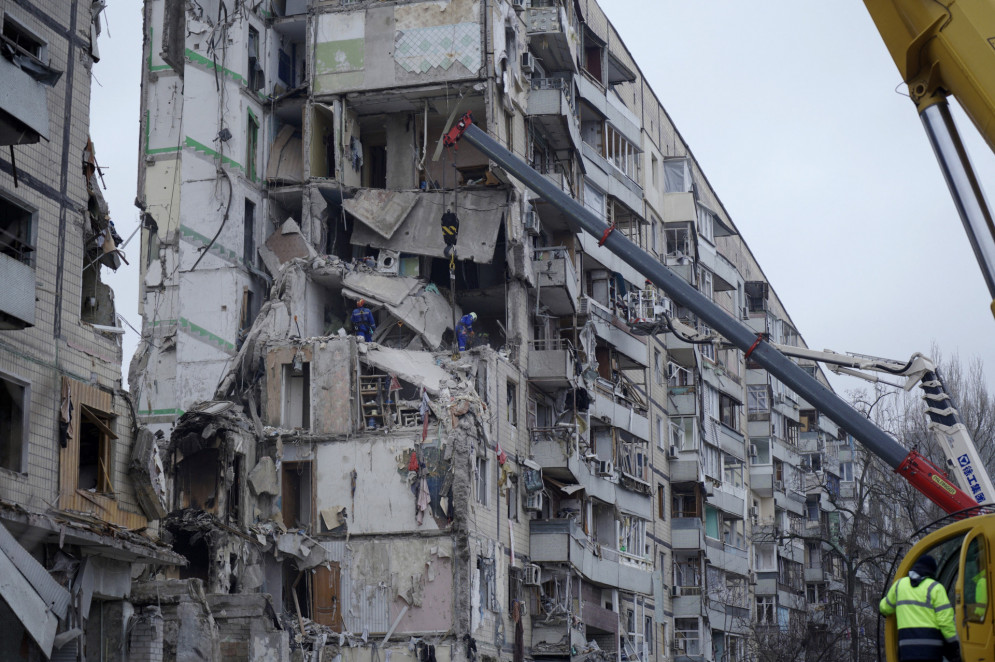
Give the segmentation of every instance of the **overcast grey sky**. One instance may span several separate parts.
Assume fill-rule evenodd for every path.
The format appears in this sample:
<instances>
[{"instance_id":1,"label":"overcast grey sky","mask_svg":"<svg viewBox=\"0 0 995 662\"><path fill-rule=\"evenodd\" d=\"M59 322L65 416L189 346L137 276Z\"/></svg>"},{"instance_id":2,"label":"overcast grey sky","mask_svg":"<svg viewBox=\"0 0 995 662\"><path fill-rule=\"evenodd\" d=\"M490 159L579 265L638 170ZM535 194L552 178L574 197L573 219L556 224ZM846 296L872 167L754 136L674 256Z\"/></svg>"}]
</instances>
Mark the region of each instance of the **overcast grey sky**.
<instances>
[{"instance_id":1,"label":"overcast grey sky","mask_svg":"<svg viewBox=\"0 0 995 662\"><path fill-rule=\"evenodd\" d=\"M603 6L686 141L810 347L856 352L903 360L916 351L928 352L934 341L945 355L959 353L964 360L980 357L991 370L995 365L992 318L986 288L912 103L901 92L898 73L860 1L822 3L770 0L758 3L602 0ZM101 59L94 71L91 130L108 187L106 194L119 232L126 238L139 222L134 204L138 158L141 45L141 3L136 0L115 0L104 13L108 27L100 41ZM132 265L112 277L119 311L138 329L137 296L139 241L137 236L125 250ZM956 115L984 185L991 193L995 159L962 114ZM136 333L125 333L126 362L138 341ZM838 382L838 388L852 388L851 382Z\"/></svg>"}]
</instances>

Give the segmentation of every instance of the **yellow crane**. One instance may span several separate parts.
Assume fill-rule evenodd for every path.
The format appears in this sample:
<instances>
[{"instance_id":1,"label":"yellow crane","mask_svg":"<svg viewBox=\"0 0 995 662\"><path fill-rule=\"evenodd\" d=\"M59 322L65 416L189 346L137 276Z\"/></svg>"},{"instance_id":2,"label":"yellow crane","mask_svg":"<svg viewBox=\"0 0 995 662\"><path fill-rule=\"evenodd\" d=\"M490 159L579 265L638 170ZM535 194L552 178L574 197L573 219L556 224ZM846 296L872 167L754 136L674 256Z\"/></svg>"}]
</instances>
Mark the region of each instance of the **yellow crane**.
<instances>
[{"instance_id":1,"label":"yellow crane","mask_svg":"<svg viewBox=\"0 0 995 662\"><path fill-rule=\"evenodd\" d=\"M947 96L955 97L993 152L995 148L995 3L991 0L865 0L865 4L895 63L917 109L950 190L992 298L992 311L995 315L995 224L948 108ZM992 570L995 565L995 514L978 514L944 526L926 536L907 553L897 570L896 577L905 576L917 560L928 553L939 563L938 579L944 584L953 604L962 657L965 662L995 662L995 611L992 607ZM896 622L890 617L886 624L886 649L888 662L898 662Z\"/></svg>"}]
</instances>

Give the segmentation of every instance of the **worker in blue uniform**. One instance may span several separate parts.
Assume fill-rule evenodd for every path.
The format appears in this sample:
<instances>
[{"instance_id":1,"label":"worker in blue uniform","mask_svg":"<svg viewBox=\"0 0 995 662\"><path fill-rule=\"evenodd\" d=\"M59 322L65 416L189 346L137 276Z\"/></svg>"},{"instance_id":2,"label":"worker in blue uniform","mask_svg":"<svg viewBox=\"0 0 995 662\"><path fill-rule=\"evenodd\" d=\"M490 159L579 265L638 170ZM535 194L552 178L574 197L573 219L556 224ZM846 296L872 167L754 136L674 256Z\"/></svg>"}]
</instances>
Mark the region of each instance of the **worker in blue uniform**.
<instances>
[{"instance_id":1,"label":"worker in blue uniform","mask_svg":"<svg viewBox=\"0 0 995 662\"><path fill-rule=\"evenodd\" d=\"M460 351L466 351L468 337L473 334L473 324L477 318L476 313L470 312L460 318L457 324L457 336L458 346Z\"/></svg>"},{"instance_id":2,"label":"worker in blue uniform","mask_svg":"<svg viewBox=\"0 0 995 662\"><path fill-rule=\"evenodd\" d=\"M376 323L373 315L370 309L365 306L365 299L359 299L356 304L356 308L352 311L351 317L354 333L365 341L370 343L376 328Z\"/></svg>"}]
</instances>

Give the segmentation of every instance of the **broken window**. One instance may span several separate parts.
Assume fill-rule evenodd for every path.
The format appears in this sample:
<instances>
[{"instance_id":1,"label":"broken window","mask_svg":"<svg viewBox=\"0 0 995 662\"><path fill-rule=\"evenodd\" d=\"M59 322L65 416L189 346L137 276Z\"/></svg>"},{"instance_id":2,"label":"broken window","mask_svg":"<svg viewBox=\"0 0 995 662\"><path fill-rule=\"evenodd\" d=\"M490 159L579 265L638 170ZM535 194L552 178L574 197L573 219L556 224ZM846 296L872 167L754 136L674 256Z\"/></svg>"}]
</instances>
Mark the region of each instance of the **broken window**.
<instances>
[{"instance_id":1,"label":"broken window","mask_svg":"<svg viewBox=\"0 0 995 662\"><path fill-rule=\"evenodd\" d=\"M246 197L244 203L243 230L243 261L248 267L256 267L255 228L255 204Z\"/></svg>"},{"instance_id":2,"label":"broken window","mask_svg":"<svg viewBox=\"0 0 995 662\"><path fill-rule=\"evenodd\" d=\"M478 557L477 564L480 605L482 608L494 611L498 611L498 606L496 588L496 571L494 559L489 559Z\"/></svg>"},{"instance_id":3,"label":"broken window","mask_svg":"<svg viewBox=\"0 0 995 662\"><path fill-rule=\"evenodd\" d=\"M683 193L690 192L692 187L692 181L688 159L684 157L664 158L664 191L667 193Z\"/></svg>"},{"instance_id":4,"label":"broken window","mask_svg":"<svg viewBox=\"0 0 995 662\"><path fill-rule=\"evenodd\" d=\"M609 123L605 122L604 142L602 154L614 167L634 181L638 178L638 148L630 142L616 129Z\"/></svg>"},{"instance_id":5,"label":"broken window","mask_svg":"<svg viewBox=\"0 0 995 662\"><path fill-rule=\"evenodd\" d=\"M507 419L510 424L517 427L517 384L511 381L508 381L506 391L507 415Z\"/></svg>"},{"instance_id":6,"label":"broken window","mask_svg":"<svg viewBox=\"0 0 995 662\"><path fill-rule=\"evenodd\" d=\"M818 430L818 412L813 409L799 411L800 432L814 432Z\"/></svg>"},{"instance_id":7,"label":"broken window","mask_svg":"<svg viewBox=\"0 0 995 662\"><path fill-rule=\"evenodd\" d=\"M265 86L264 71L259 61L260 43L259 32L250 26L248 30L248 57L246 74L248 88L253 91L259 91Z\"/></svg>"},{"instance_id":8,"label":"broken window","mask_svg":"<svg viewBox=\"0 0 995 662\"><path fill-rule=\"evenodd\" d=\"M768 384L756 384L754 385L748 385L748 412L749 420L753 421L768 420L770 409L770 390Z\"/></svg>"},{"instance_id":9,"label":"broken window","mask_svg":"<svg viewBox=\"0 0 995 662\"><path fill-rule=\"evenodd\" d=\"M298 54L298 45L295 41L284 45L279 49L278 58L278 77L288 88L295 88L298 83L298 72L297 68Z\"/></svg>"},{"instance_id":10,"label":"broken window","mask_svg":"<svg viewBox=\"0 0 995 662\"><path fill-rule=\"evenodd\" d=\"M3 27L2 31L3 41L22 54L30 56L41 63L47 53L47 47L44 41L40 37L29 30L10 16L6 14L3 18Z\"/></svg>"},{"instance_id":11,"label":"broken window","mask_svg":"<svg viewBox=\"0 0 995 662\"><path fill-rule=\"evenodd\" d=\"M718 404L719 406L719 419L722 424L734 430L738 430L739 424L739 403L728 395L724 393L719 392Z\"/></svg>"},{"instance_id":12,"label":"broken window","mask_svg":"<svg viewBox=\"0 0 995 662\"><path fill-rule=\"evenodd\" d=\"M246 160L245 167L245 175L252 181L257 181L258 175L258 165L257 161L258 145L259 122L251 110L247 110Z\"/></svg>"},{"instance_id":13,"label":"broken window","mask_svg":"<svg viewBox=\"0 0 995 662\"><path fill-rule=\"evenodd\" d=\"M674 518L696 518L700 517L699 502L696 493L694 489L682 489L672 488L672 514Z\"/></svg>"},{"instance_id":14,"label":"broken window","mask_svg":"<svg viewBox=\"0 0 995 662\"><path fill-rule=\"evenodd\" d=\"M603 74L604 68L604 46L591 33L585 32L584 37L584 50L583 71L601 85L604 86L605 82Z\"/></svg>"},{"instance_id":15,"label":"broken window","mask_svg":"<svg viewBox=\"0 0 995 662\"><path fill-rule=\"evenodd\" d=\"M488 503L488 469L489 463L487 459L478 457L475 461L476 493L476 501L486 507Z\"/></svg>"},{"instance_id":16,"label":"broken window","mask_svg":"<svg viewBox=\"0 0 995 662\"><path fill-rule=\"evenodd\" d=\"M283 365L283 404L281 416L281 425L286 428L310 429L310 362L304 361L301 353L295 356L293 363Z\"/></svg>"},{"instance_id":17,"label":"broken window","mask_svg":"<svg viewBox=\"0 0 995 662\"><path fill-rule=\"evenodd\" d=\"M507 516L510 521L519 521L519 515L518 475L512 475L509 481L507 491Z\"/></svg>"},{"instance_id":18,"label":"broken window","mask_svg":"<svg viewBox=\"0 0 995 662\"><path fill-rule=\"evenodd\" d=\"M715 218L713 212L699 205L697 209L698 223L698 231L700 236L710 242L714 244L714 234Z\"/></svg>"},{"instance_id":19,"label":"broken window","mask_svg":"<svg viewBox=\"0 0 995 662\"><path fill-rule=\"evenodd\" d=\"M766 311L766 303L769 292L769 284L763 281L747 281L744 286L747 302L747 306L748 312L761 312Z\"/></svg>"},{"instance_id":20,"label":"broken window","mask_svg":"<svg viewBox=\"0 0 995 662\"><path fill-rule=\"evenodd\" d=\"M80 408L79 445L79 465L77 489L108 494L114 491L111 479L113 440L118 439L112 428L112 418L109 414L101 412L83 404Z\"/></svg>"},{"instance_id":21,"label":"broken window","mask_svg":"<svg viewBox=\"0 0 995 662\"><path fill-rule=\"evenodd\" d=\"M310 530L312 525L312 502L313 498L312 479L312 462L282 462L281 503L283 522L288 529Z\"/></svg>"},{"instance_id":22,"label":"broken window","mask_svg":"<svg viewBox=\"0 0 995 662\"><path fill-rule=\"evenodd\" d=\"M0 467L20 473L23 469L24 453L27 441L29 400L29 386L24 382L8 377L0 377Z\"/></svg>"},{"instance_id":23,"label":"broken window","mask_svg":"<svg viewBox=\"0 0 995 662\"><path fill-rule=\"evenodd\" d=\"M187 456L176 465L175 475L176 487L176 506L181 509L190 508L198 510L216 511L219 471L219 451L215 448L208 448Z\"/></svg>"},{"instance_id":24,"label":"broken window","mask_svg":"<svg viewBox=\"0 0 995 662\"><path fill-rule=\"evenodd\" d=\"M24 264L32 264L32 258L34 251L33 236L35 212L0 195L0 252Z\"/></svg>"},{"instance_id":25,"label":"broken window","mask_svg":"<svg viewBox=\"0 0 995 662\"><path fill-rule=\"evenodd\" d=\"M679 224L677 225L667 226L665 233L666 237L666 253L668 257L692 257L691 233L689 224Z\"/></svg>"}]
</instances>

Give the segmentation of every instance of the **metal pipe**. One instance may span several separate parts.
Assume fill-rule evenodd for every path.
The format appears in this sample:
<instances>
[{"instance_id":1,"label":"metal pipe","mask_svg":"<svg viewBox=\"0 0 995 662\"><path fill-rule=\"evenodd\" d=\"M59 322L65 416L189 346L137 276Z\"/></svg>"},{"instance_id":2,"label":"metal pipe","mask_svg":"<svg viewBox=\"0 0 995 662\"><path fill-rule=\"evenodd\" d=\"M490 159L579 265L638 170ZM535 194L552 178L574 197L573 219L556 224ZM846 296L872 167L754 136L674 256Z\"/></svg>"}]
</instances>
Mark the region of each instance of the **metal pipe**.
<instances>
[{"instance_id":1,"label":"metal pipe","mask_svg":"<svg viewBox=\"0 0 995 662\"><path fill-rule=\"evenodd\" d=\"M736 320L659 261L648 254L619 232L605 233L609 226L592 212L563 192L475 125L469 125L464 131L463 138L497 163L573 221L583 230L600 239L608 249L663 290L678 304L694 311L707 324L740 349L747 352L752 348L750 357L873 452L894 469L898 469L909 454L908 450L766 342L758 342L757 333Z\"/></svg>"},{"instance_id":2,"label":"metal pipe","mask_svg":"<svg viewBox=\"0 0 995 662\"><path fill-rule=\"evenodd\" d=\"M929 106L919 114L941 169L983 275L991 297L995 301L995 223L978 180L946 102L941 102Z\"/></svg>"}]
</instances>

